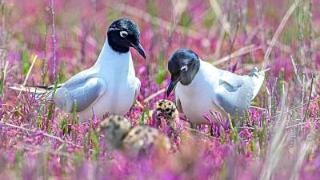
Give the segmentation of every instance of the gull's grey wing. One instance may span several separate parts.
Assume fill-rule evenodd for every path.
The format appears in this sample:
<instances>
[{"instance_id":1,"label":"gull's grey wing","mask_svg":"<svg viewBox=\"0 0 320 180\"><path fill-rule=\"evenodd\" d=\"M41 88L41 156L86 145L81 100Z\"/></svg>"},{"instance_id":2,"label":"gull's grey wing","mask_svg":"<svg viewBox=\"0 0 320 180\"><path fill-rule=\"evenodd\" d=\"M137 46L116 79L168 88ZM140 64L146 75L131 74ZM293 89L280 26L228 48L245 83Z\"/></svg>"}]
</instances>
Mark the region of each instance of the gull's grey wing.
<instances>
[{"instance_id":1,"label":"gull's grey wing","mask_svg":"<svg viewBox=\"0 0 320 180\"><path fill-rule=\"evenodd\" d=\"M76 87L84 82L89 78L94 76L96 74L90 74L89 75L88 70L84 70L73 76L65 82L63 83L57 84L56 89L63 87L61 86L68 87L72 87L72 88ZM51 84L53 85L46 86L38 85L33 87L41 90L43 89L48 90L52 93L55 87L55 84Z\"/></svg>"},{"instance_id":2,"label":"gull's grey wing","mask_svg":"<svg viewBox=\"0 0 320 180\"><path fill-rule=\"evenodd\" d=\"M231 91L237 90L240 87L244 84L244 81L246 76L242 76L232 73L228 71L220 70L219 79L219 84L223 84Z\"/></svg>"},{"instance_id":3,"label":"gull's grey wing","mask_svg":"<svg viewBox=\"0 0 320 180\"><path fill-rule=\"evenodd\" d=\"M82 71L73 76L65 82L62 85L67 88L74 88L80 86L89 79L92 78L93 78L97 75L96 74L90 73L89 69Z\"/></svg>"},{"instance_id":4,"label":"gull's grey wing","mask_svg":"<svg viewBox=\"0 0 320 180\"><path fill-rule=\"evenodd\" d=\"M72 82L73 81L67 81L63 86L58 89L54 95L54 100L57 106L67 112L72 112L74 105L76 108L76 112L80 112L84 110L90 106L93 102L106 92L106 88L107 88L106 84L104 80L98 77L86 77L88 78L83 78L82 81L76 80Z\"/></svg>"},{"instance_id":5,"label":"gull's grey wing","mask_svg":"<svg viewBox=\"0 0 320 180\"><path fill-rule=\"evenodd\" d=\"M265 70L259 71L256 67L252 69L250 75L249 73L249 77L250 77L252 81L254 86L252 99L254 99L256 97L260 90L263 84L265 77Z\"/></svg>"},{"instance_id":6,"label":"gull's grey wing","mask_svg":"<svg viewBox=\"0 0 320 180\"><path fill-rule=\"evenodd\" d=\"M214 95L213 99L214 103L224 110L226 112L233 116L236 115L242 115L243 112L249 108L253 94L253 85L249 77L247 76L240 76L233 74L226 73L227 76L221 76L224 78L219 79L219 83L215 89L214 90Z\"/></svg>"}]
</instances>

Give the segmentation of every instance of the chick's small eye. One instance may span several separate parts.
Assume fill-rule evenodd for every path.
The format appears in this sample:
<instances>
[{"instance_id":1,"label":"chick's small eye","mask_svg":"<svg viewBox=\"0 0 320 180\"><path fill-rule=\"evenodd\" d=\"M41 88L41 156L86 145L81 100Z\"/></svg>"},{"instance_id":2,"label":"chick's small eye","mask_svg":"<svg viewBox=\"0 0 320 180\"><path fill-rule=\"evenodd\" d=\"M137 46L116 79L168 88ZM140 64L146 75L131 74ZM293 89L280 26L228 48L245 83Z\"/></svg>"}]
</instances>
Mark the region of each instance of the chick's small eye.
<instances>
[{"instance_id":1,"label":"chick's small eye","mask_svg":"<svg viewBox=\"0 0 320 180\"><path fill-rule=\"evenodd\" d=\"M126 31L120 31L120 35L123 39L124 38L128 36L128 32Z\"/></svg>"}]
</instances>

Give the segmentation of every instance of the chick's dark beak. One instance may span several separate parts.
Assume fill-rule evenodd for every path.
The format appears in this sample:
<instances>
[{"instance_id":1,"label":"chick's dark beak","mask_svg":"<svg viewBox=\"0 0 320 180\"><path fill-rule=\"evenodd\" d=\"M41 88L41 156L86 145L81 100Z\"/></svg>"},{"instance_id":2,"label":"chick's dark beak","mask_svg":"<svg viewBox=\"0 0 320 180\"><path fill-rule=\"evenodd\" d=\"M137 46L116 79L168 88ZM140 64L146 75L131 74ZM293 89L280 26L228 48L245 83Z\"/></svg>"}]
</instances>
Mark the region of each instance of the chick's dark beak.
<instances>
[{"instance_id":1,"label":"chick's dark beak","mask_svg":"<svg viewBox=\"0 0 320 180\"><path fill-rule=\"evenodd\" d=\"M139 41L136 45L134 44L132 44L133 48L137 50L140 55L145 59L146 59L146 57L144 49Z\"/></svg>"}]
</instances>

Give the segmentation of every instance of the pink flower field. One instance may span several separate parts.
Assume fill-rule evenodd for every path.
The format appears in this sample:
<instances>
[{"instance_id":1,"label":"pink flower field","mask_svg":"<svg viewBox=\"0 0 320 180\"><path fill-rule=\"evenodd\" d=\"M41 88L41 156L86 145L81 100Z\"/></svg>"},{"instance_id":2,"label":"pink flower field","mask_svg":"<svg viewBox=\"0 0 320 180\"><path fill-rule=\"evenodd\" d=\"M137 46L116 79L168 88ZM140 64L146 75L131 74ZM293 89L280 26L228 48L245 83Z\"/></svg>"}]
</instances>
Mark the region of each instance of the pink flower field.
<instances>
[{"instance_id":1,"label":"pink flower field","mask_svg":"<svg viewBox=\"0 0 320 180\"><path fill-rule=\"evenodd\" d=\"M0 179L220 179L263 179L320 179L320 8L320 0L243 0L239 1L229 0L117 0L0 0ZM53 103L32 93L16 91L9 88L21 84L27 86L41 86L62 83L78 72L92 66L97 59L106 37L109 25L115 20L124 17L131 19L140 27L140 39L146 54L146 61L131 47L136 76L141 80L141 90L137 97L137 101L126 115L133 126L143 125L157 127L161 133L170 139L171 147L169 151L165 150L163 143L157 143L151 151L143 156L131 157L124 152L110 147L105 136L98 130L102 119L94 116L86 121L79 121L75 113L65 113ZM213 110L206 116L208 123L191 128L183 112L175 119L179 130L173 135L163 127L154 126L155 118L156 102L162 99L174 100L174 92L167 99L165 92L170 80L170 74L167 67L169 58L179 48L189 48L196 52L201 59L211 63L216 67L239 74L248 74L255 67L267 70L263 86L243 119L243 123L232 123L231 119Z\"/></svg>"}]
</instances>

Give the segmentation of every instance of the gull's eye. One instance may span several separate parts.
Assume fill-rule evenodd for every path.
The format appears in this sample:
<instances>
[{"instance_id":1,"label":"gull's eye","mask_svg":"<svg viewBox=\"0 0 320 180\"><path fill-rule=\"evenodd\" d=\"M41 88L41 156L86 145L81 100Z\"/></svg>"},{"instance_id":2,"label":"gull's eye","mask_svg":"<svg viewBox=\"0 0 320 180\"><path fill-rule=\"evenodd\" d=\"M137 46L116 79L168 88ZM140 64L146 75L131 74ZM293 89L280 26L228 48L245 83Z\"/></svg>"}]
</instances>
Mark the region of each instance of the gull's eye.
<instances>
[{"instance_id":1,"label":"gull's eye","mask_svg":"<svg viewBox=\"0 0 320 180\"><path fill-rule=\"evenodd\" d=\"M128 36L128 32L126 31L120 31L120 35L123 39L124 38Z\"/></svg>"},{"instance_id":2,"label":"gull's eye","mask_svg":"<svg viewBox=\"0 0 320 180\"><path fill-rule=\"evenodd\" d=\"M188 65L183 65L185 66L182 66L180 70L183 71L188 71Z\"/></svg>"}]
</instances>

